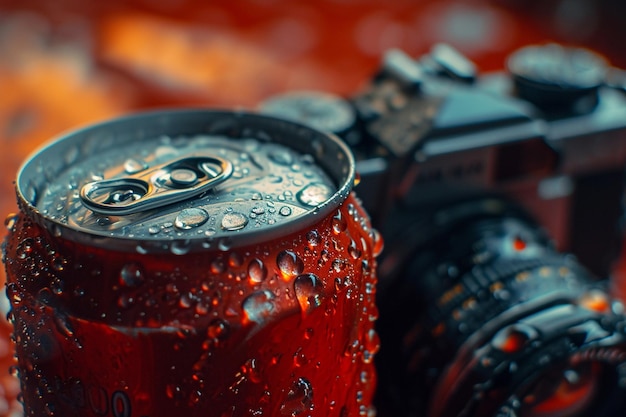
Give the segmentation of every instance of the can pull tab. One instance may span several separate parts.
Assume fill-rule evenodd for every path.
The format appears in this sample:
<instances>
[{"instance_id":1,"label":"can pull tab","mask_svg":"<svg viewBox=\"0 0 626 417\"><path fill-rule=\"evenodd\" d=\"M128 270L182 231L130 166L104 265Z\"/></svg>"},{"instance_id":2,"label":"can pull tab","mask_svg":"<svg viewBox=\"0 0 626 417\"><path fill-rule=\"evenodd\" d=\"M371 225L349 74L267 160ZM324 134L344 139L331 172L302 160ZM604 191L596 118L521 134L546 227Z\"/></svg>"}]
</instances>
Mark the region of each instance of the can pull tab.
<instances>
[{"instance_id":1,"label":"can pull tab","mask_svg":"<svg viewBox=\"0 0 626 417\"><path fill-rule=\"evenodd\" d=\"M157 166L132 176L96 181L85 184L81 189L80 196L85 206L95 212L106 215L129 215L191 198L211 189L229 178L233 171L233 164L228 160L213 156L192 156L183 158Z\"/></svg>"}]
</instances>

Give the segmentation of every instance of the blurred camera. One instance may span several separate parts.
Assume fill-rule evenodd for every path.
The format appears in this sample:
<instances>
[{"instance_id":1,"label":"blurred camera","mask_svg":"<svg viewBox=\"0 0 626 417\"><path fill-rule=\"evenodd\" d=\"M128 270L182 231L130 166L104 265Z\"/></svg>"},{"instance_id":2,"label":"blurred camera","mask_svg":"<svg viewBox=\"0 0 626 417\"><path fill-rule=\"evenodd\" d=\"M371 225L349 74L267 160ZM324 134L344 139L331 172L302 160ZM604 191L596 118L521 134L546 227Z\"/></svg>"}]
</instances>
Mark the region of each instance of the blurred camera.
<instances>
[{"instance_id":1,"label":"blurred camera","mask_svg":"<svg viewBox=\"0 0 626 417\"><path fill-rule=\"evenodd\" d=\"M622 416L626 410L626 321L621 303L610 297L607 278L620 249L626 151L626 98L624 73L590 50L553 44L526 47L510 55L504 72L478 75L476 65L448 45L438 44L426 55L415 59L396 49L386 53L380 70L363 90L348 99L317 92L290 93L269 99L261 105L261 111L336 133L352 146L361 180L356 190L385 239L386 250L379 263L378 326L382 347L377 359L379 378L377 407L381 416L467 417L506 416Z\"/></svg>"}]
</instances>

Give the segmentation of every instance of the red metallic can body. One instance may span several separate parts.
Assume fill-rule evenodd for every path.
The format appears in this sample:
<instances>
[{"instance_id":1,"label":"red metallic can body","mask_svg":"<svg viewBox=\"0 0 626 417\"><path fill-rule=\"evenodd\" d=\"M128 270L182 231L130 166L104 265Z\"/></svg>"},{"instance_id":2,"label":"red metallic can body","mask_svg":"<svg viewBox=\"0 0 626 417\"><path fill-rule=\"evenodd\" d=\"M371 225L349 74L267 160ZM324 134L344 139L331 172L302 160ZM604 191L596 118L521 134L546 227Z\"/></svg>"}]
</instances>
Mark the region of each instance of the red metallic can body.
<instances>
[{"instance_id":1,"label":"red metallic can body","mask_svg":"<svg viewBox=\"0 0 626 417\"><path fill-rule=\"evenodd\" d=\"M21 212L10 220L5 256L19 372L26 415L144 417L181 415L192 416L350 416L375 414L371 404L376 379L372 359L379 346L373 326L377 313L375 305L375 257L383 244L351 191L354 180L354 164L344 145L329 136L292 123L251 114L199 111L179 111L139 115L73 133L39 152L23 167L17 185ZM295 197L283 187L278 199L271 191L257 193L256 185L240 185L250 174L234 168L233 187L226 178L220 191L205 191L181 202L168 201L135 214L92 214L89 208L79 207L80 200L61 196L62 210L39 204L55 189L45 184L56 178L65 181L64 173L85 155L102 154L128 143L165 135L207 134L221 134L219 143L257 138L261 146L239 154L242 161L256 158L259 171L273 171L262 164L264 147L276 139L288 148L293 140L303 159L289 161L269 155L297 174L284 180L301 188L309 187L298 175L304 165L318 165L329 172L336 189L321 200L313 194ZM162 189L177 192L188 187L181 164L150 173L152 179L166 171L170 185ZM146 194L126 200L110 196L101 201L129 207L154 191L145 186ZM68 156L69 142L81 143L80 152L55 167L54 153ZM157 160L143 154L146 166L171 157L156 149ZM109 174L107 170L95 188L104 189ZM167 146L176 151L187 145L180 140ZM85 190L85 178L68 188ZM173 213L174 222L161 217L163 210ZM208 206L199 209L195 202L204 199ZM102 133L117 132L103 140ZM91 139L94 150L83 145ZM213 214L209 205L220 206Z\"/></svg>"}]
</instances>

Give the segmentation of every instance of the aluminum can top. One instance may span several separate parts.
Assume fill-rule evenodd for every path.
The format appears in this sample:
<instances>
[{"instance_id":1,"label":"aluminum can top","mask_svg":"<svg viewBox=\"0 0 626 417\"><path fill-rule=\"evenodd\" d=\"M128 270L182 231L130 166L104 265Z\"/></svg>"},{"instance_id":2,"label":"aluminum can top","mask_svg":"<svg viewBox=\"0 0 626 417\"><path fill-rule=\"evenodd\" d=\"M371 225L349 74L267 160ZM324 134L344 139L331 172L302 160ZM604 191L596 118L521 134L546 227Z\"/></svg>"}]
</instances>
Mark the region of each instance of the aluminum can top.
<instances>
[{"instance_id":1,"label":"aluminum can top","mask_svg":"<svg viewBox=\"0 0 626 417\"><path fill-rule=\"evenodd\" d=\"M95 246L124 251L187 253L216 247L225 250L235 247L269 241L314 224L338 207L348 197L354 182L355 164L349 148L333 135L320 132L300 124L254 113L186 109L135 114L71 132L34 153L20 169L17 182L18 201L24 210L56 236Z\"/></svg>"}]
</instances>

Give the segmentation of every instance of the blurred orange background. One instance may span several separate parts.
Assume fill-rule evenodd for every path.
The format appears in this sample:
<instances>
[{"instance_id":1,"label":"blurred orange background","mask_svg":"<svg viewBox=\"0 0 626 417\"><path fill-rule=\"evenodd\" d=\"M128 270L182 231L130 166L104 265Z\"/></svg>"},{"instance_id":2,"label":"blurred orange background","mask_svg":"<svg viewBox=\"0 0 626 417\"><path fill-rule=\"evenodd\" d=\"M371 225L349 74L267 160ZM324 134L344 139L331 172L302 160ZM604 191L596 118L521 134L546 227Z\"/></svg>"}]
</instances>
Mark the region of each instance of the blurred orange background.
<instances>
[{"instance_id":1,"label":"blurred orange background","mask_svg":"<svg viewBox=\"0 0 626 417\"><path fill-rule=\"evenodd\" d=\"M37 1L0 1L0 214L4 216L16 210L12 181L22 161L42 143L64 131L84 124L142 109L185 106L252 107L262 99L279 92L296 89L318 89L347 95L357 90L375 72L384 50L397 46L412 55L424 54L434 42L448 42L467 55L485 71L501 69L508 53L527 43L554 41L591 47L606 56L615 66L626 67L626 50L621 43L626 34L622 21L626 6L610 0L488 1L410 0L319 0L314 2L279 0L210 1L188 0L146 0L93 2L77 0ZM18 416L22 412L16 399L19 389L16 378L5 371L13 363L8 326L5 322L0 323L0 416ZM0 283L5 281L1 270Z\"/></svg>"}]
</instances>

